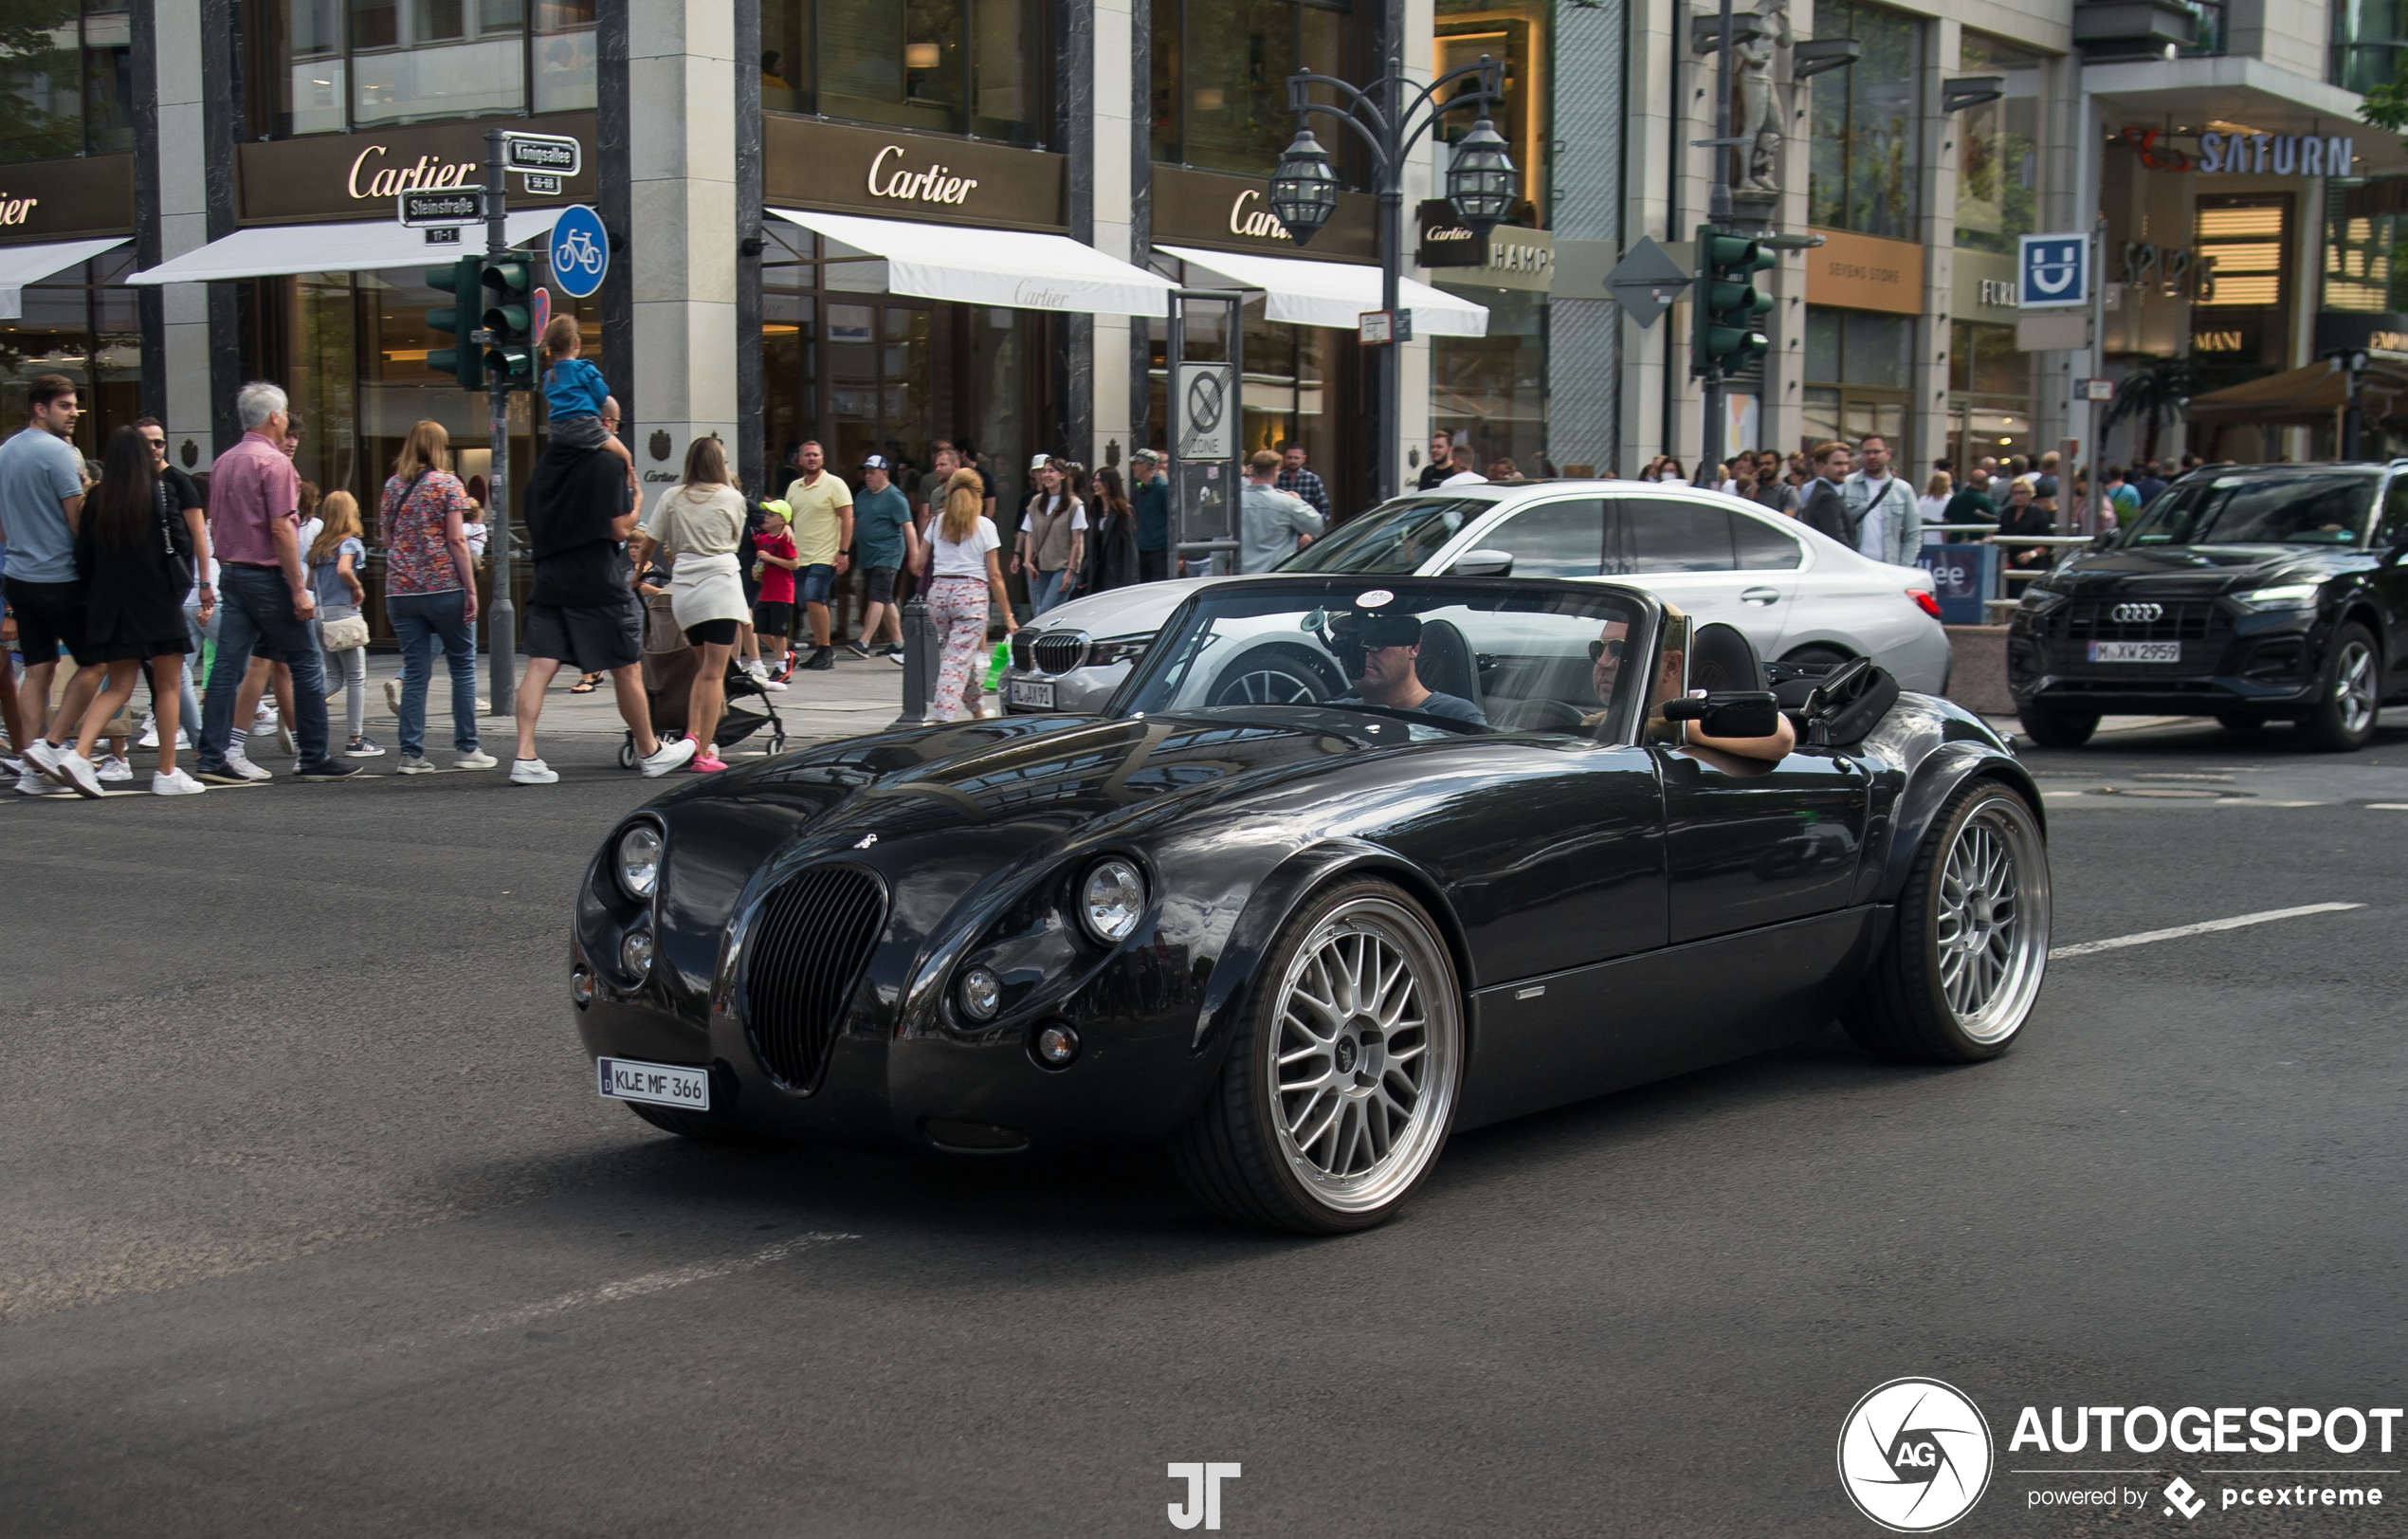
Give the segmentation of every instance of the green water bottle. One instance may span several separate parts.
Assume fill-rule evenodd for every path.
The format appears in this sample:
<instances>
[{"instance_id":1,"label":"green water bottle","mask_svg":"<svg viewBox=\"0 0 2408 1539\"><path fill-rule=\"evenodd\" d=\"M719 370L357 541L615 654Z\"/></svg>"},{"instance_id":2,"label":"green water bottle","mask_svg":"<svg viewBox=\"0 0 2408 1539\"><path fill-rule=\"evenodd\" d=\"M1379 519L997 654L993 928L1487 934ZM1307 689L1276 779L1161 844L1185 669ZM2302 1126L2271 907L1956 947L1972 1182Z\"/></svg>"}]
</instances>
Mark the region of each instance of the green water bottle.
<instances>
[{"instance_id":1,"label":"green water bottle","mask_svg":"<svg viewBox=\"0 0 2408 1539\"><path fill-rule=\"evenodd\" d=\"M1001 691L1004 675L1010 664L1011 654L1009 639L995 643L983 685L987 693L997 693Z\"/></svg>"}]
</instances>

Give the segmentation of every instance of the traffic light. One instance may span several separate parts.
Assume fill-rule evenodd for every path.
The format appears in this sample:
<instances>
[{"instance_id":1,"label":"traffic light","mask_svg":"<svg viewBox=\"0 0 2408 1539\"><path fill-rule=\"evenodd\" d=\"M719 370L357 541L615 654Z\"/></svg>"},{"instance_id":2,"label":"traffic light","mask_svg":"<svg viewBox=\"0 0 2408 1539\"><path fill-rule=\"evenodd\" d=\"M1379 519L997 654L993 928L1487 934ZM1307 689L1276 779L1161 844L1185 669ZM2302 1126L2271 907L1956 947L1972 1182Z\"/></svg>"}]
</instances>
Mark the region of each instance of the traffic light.
<instances>
[{"instance_id":1,"label":"traffic light","mask_svg":"<svg viewBox=\"0 0 2408 1539\"><path fill-rule=\"evenodd\" d=\"M452 347L429 349L425 365L432 371L451 375L465 390L483 389L483 352L470 341L470 334L476 330L483 310L481 274L482 259L466 256L453 264L424 270L426 286L453 295L453 305L426 311L426 319L430 331L456 339Z\"/></svg>"},{"instance_id":2,"label":"traffic light","mask_svg":"<svg viewBox=\"0 0 2408 1539\"><path fill-rule=\"evenodd\" d=\"M1757 241L1708 227L1699 228L1697 246L1698 271L1692 302L1692 374L1702 377L1728 377L1762 358L1770 344L1760 329L1762 318L1774 308L1775 301L1753 286L1755 273L1777 266L1778 258Z\"/></svg>"},{"instance_id":3,"label":"traffic light","mask_svg":"<svg viewBox=\"0 0 2408 1539\"><path fill-rule=\"evenodd\" d=\"M483 259L482 265L483 323L488 337L483 361L486 372L498 372L508 389L526 389L534 383L534 338L530 332L533 271L531 259L521 253Z\"/></svg>"}]
</instances>

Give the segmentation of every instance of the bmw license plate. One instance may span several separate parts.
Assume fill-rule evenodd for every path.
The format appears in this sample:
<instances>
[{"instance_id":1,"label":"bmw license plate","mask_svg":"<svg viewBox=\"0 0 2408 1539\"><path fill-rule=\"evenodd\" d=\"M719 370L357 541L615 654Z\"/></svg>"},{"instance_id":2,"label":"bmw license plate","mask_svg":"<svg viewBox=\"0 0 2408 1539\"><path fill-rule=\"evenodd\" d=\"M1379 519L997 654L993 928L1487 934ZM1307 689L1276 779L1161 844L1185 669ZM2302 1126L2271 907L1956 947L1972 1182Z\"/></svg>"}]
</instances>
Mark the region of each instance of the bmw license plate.
<instances>
[{"instance_id":1,"label":"bmw license plate","mask_svg":"<svg viewBox=\"0 0 2408 1539\"><path fill-rule=\"evenodd\" d=\"M2181 645L2178 642L2129 642L2093 641L2089 644L2089 661L2095 663L2180 663Z\"/></svg>"},{"instance_id":2,"label":"bmw license plate","mask_svg":"<svg viewBox=\"0 0 2408 1539\"><path fill-rule=\"evenodd\" d=\"M672 1107L700 1111L709 1109L709 1082L708 1070L603 1057L596 1060L599 1095L604 1097Z\"/></svg>"},{"instance_id":3,"label":"bmw license plate","mask_svg":"<svg viewBox=\"0 0 2408 1539\"><path fill-rule=\"evenodd\" d=\"M1055 705L1055 687L1052 682L1022 679L1010 679L1008 685L1010 705L1048 710L1053 709Z\"/></svg>"}]
</instances>

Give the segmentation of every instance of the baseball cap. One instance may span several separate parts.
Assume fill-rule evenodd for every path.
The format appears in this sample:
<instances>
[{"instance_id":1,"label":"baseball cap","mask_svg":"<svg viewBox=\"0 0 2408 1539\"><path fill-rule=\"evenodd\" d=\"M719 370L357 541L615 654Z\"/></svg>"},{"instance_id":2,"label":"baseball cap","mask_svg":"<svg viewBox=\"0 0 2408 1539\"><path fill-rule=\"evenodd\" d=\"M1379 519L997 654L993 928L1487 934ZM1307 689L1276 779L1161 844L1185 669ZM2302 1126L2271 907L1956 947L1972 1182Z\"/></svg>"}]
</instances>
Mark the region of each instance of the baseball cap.
<instances>
[{"instance_id":1,"label":"baseball cap","mask_svg":"<svg viewBox=\"0 0 2408 1539\"><path fill-rule=\"evenodd\" d=\"M884 455L872 452L865 456L859 467L865 470L873 468L883 470L890 468L889 463Z\"/></svg>"},{"instance_id":2,"label":"baseball cap","mask_svg":"<svg viewBox=\"0 0 2408 1539\"><path fill-rule=\"evenodd\" d=\"M1132 463L1142 461L1149 463L1159 463L1160 456L1154 450L1147 449L1139 449L1133 452L1131 457Z\"/></svg>"},{"instance_id":3,"label":"baseball cap","mask_svg":"<svg viewBox=\"0 0 2408 1539\"><path fill-rule=\"evenodd\" d=\"M1052 461L1052 456L1047 453L1039 452L1032 456L1029 468L1032 472L1043 468Z\"/></svg>"}]
</instances>

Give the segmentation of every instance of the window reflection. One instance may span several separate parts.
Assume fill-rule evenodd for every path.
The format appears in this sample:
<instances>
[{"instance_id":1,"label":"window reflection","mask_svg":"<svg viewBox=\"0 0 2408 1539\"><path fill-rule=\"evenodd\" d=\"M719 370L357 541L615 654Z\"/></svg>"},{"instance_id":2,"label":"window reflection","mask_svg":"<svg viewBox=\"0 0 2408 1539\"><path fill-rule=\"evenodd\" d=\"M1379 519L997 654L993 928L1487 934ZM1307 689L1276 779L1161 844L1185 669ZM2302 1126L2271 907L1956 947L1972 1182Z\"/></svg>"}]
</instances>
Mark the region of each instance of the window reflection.
<instances>
[{"instance_id":1,"label":"window reflection","mask_svg":"<svg viewBox=\"0 0 2408 1539\"><path fill-rule=\"evenodd\" d=\"M131 16L120 0L17 0L5 9L6 26L0 26L0 163L132 149Z\"/></svg>"},{"instance_id":2,"label":"window reflection","mask_svg":"<svg viewBox=\"0 0 2408 1539\"><path fill-rule=\"evenodd\" d=\"M1032 0L769 0L762 9L762 52L758 62L763 109L1022 142L1040 140L1044 104L1037 99L1034 50L1046 46Z\"/></svg>"},{"instance_id":3,"label":"window reflection","mask_svg":"<svg viewBox=\"0 0 2408 1539\"><path fill-rule=\"evenodd\" d=\"M19 316L0 321L0 416L22 422L27 411L27 386L36 376L60 373L76 381L85 414L79 421L74 440L81 453L97 458L110 432L139 416L140 344L136 297L120 281L134 265L130 247L75 266L22 289Z\"/></svg>"},{"instance_id":4,"label":"window reflection","mask_svg":"<svg viewBox=\"0 0 2408 1539\"><path fill-rule=\"evenodd\" d=\"M358 127L502 113L590 110L595 103L596 0L246 0L245 27L252 82L251 132L268 137L345 131Z\"/></svg>"},{"instance_id":5,"label":"window reflection","mask_svg":"<svg viewBox=\"0 0 2408 1539\"><path fill-rule=\"evenodd\" d=\"M1811 79L1810 223L1816 226L1902 239L1912 238L1916 93L1918 89L1916 23L1907 16L1846 0L1816 7L1813 32L1817 39L1854 38L1863 46L1862 59L1850 68L1826 71Z\"/></svg>"},{"instance_id":6,"label":"window reflection","mask_svg":"<svg viewBox=\"0 0 2408 1539\"><path fill-rule=\"evenodd\" d=\"M1293 133L1293 117L1286 111L1286 78L1300 67L1363 83L1348 6L1274 0L1156 0L1153 35L1154 158L1242 173L1268 174ZM1333 126L1321 137L1343 168L1356 155L1345 130Z\"/></svg>"}]
</instances>

